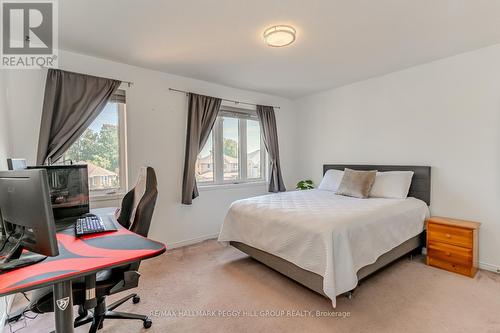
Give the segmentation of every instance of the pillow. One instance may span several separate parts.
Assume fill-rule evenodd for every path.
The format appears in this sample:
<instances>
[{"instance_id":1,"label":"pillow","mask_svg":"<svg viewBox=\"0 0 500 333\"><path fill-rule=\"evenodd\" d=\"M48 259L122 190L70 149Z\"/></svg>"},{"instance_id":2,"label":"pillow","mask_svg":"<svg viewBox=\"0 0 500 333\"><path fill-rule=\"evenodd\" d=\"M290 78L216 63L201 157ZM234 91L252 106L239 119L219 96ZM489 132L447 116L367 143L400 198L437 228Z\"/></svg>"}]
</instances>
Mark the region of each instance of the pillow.
<instances>
[{"instance_id":1,"label":"pillow","mask_svg":"<svg viewBox=\"0 0 500 333\"><path fill-rule=\"evenodd\" d=\"M374 182L376 176L377 170L369 171L362 171L354 170L346 168L341 182L339 188L336 193L341 195L359 198L368 198Z\"/></svg>"},{"instance_id":2,"label":"pillow","mask_svg":"<svg viewBox=\"0 0 500 333\"><path fill-rule=\"evenodd\" d=\"M391 171L387 172L377 172L375 180L369 197L388 198L392 198L403 199L407 198L412 179L414 172L412 171Z\"/></svg>"},{"instance_id":3,"label":"pillow","mask_svg":"<svg viewBox=\"0 0 500 333\"><path fill-rule=\"evenodd\" d=\"M338 189L345 171L330 169L325 174L321 182L318 187L319 190L323 190L336 192Z\"/></svg>"}]
</instances>

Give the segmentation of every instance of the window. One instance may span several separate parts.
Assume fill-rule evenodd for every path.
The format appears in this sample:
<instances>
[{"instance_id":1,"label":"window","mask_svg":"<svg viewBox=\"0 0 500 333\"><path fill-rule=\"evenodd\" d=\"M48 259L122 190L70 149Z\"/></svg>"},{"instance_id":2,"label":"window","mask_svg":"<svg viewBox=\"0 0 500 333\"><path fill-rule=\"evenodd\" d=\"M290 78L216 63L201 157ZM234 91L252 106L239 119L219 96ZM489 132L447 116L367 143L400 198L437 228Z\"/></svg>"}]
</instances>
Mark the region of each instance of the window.
<instances>
[{"instance_id":1,"label":"window","mask_svg":"<svg viewBox=\"0 0 500 333\"><path fill-rule=\"evenodd\" d=\"M209 137L204 147L198 156L196 167L196 176L197 182L203 183L204 182L214 182L214 160L213 137L213 133L211 132Z\"/></svg>"},{"instance_id":2,"label":"window","mask_svg":"<svg viewBox=\"0 0 500 333\"><path fill-rule=\"evenodd\" d=\"M265 148L261 136L261 131L259 122L255 111L230 107L226 106L222 106L213 129L205 145L198 156L196 167L196 176L197 182L201 185L255 182L265 180L265 163L266 159Z\"/></svg>"},{"instance_id":3,"label":"window","mask_svg":"<svg viewBox=\"0 0 500 333\"><path fill-rule=\"evenodd\" d=\"M68 149L59 162L65 164L71 163L76 164L87 164L89 175L89 186L92 196L106 195L118 193L124 193L126 188L126 176L125 117L125 110L126 106L124 90L118 90L116 94L112 97L103 110L73 145Z\"/></svg>"},{"instance_id":4,"label":"window","mask_svg":"<svg viewBox=\"0 0 500 333\"><path fill-rule=\"evenodd\" d=\"M263 143L261 137L260 129L260 125L258 121L254 120L247 120L247 138L246 142L247 146L246 153L247 151L247 179L259 179L263 178L262 166L261 161L265 160L265 155L263 156L265 149L263 149Z\"/></svg>"},{"instance_id":5,"label":"window","mask_svg":"<svg viewBox=\"0 0 500 333\"><path fill-rule=\"evenodd\" d=\"M224 181L235 181L240 178L239 153L239 136L240 119L231 117L223 117L220 121L222 124L223 146L223 177Z\"/></svg>"}]
</instances>

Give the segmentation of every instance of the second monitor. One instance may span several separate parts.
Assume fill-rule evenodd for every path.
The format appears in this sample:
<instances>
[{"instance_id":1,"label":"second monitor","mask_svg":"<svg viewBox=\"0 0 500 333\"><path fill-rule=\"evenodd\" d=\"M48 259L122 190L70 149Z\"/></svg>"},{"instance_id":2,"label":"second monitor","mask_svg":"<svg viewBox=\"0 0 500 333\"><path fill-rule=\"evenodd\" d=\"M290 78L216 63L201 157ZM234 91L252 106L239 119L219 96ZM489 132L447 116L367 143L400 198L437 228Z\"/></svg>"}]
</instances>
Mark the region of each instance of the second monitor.
<instances>
[{"instance_id":1,"label":"second monitor","mask_svg":"<svg viewBox=\"0 0 500 333\"><path fill-rule=\"evenodd\" d=\"M88 174L87 165L54 165L50 166L37 166L28 168L42 168L47 170L48 179L50 191L51 202L55 219L59 220L71 217L81 216L89 213L89 195Z\"/></svg>"}]
</instances>

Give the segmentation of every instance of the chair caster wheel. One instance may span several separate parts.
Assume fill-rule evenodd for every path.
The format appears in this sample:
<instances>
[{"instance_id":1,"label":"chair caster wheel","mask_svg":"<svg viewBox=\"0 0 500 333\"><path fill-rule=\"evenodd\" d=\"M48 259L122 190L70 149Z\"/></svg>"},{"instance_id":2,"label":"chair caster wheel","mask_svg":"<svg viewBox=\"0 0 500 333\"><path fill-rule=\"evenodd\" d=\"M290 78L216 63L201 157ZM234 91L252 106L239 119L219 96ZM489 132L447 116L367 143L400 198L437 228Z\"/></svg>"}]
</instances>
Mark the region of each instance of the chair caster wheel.
<instances>
[{"instance_id":1,"label":"chair caster wheel","mask_svg":"<svg viewBox=\"0 0 500 333\"><path fill-rule=\"evenodd\" d=\"M144 328L148 329L151 328L152 324L152 320L148 319L146 319L143 323Z\"/></svg>"},{"instance_id":2,"label":"chair caster wheel","mask_svg":"<svg viewBox=\"0 0 500 333\"><path fill-rule=\"evenodd\" d=\"M132 300L133 302L133 304L135 304L139 303L141 299L140 298L139 296L134 296Z\"/></svg>"}]
</instances>

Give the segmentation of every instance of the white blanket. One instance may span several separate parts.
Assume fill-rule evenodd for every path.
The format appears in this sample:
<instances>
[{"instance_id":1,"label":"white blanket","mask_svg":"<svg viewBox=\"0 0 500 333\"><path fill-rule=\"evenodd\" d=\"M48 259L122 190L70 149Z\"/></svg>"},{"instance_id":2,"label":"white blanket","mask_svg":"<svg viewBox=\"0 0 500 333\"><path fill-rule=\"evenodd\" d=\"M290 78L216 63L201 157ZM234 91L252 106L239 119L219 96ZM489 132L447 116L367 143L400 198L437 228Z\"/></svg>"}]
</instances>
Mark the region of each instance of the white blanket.
<instances>
[{"instance_id":1,"label":"white blanket","mask_svg":"<svg viewBox=\"0 0 500 333\"><path fill-rule=\"evenodd\" d=\"M423 201L414 198L402 199L383 199L379 198L359 199L336 195L332 191L308 190L265 195L237 201L232 204L224 221L219 237L220 242L237 241L267 252L291 262L304 269L321 275L324 280L323 290L336 307L336 296L355 288L357 284L357 271L364 266L374 263L378 257L423 231L425 218L429 216L429 209Z\"/></svg>"}]
</instances>

